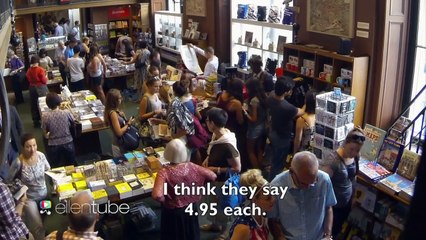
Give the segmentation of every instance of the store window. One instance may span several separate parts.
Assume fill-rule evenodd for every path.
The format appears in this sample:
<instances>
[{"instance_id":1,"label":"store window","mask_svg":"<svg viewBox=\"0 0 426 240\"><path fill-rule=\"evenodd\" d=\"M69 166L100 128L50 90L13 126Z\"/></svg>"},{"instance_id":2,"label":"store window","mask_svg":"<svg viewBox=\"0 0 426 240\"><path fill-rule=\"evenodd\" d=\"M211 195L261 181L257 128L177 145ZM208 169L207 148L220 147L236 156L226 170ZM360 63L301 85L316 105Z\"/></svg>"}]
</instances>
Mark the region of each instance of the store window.
<instances>
[{"instance_id":1,"label":"store window","mask_svg":"<svg viewBox=\"0 0 426 240\"><path fill-rule=\"evenodd\" d=\"M183 0L168 0L168 10L172 12L181 13L181 4L183 4Z\"/></svg>"},{"instance_id":2,"label":"store window","mask_svg":"<svg viewBox=\"0 0 426 240\"><path fill-rule=\"evenodd\" d=\"M426 84L426 15L424 14L426 11L426 1L420 1L420 6L418 9L419 12L418 17L417 42L416 44L413 79L413 83L411 93L411 99L413 99L421 90ZM410 108L409 118L413 120L426 105L426 92L425 90L417 100ZM415 124L415 128L414 133L416 134L420 132L422 127L421 120L418 120L419 122ZM424 134L425 130L423 130L422 136L417 136L424 140ZM426 122L422 126L426 126ZM425 119L422 121L426 121Z\"/></svg>"}]
</instances>

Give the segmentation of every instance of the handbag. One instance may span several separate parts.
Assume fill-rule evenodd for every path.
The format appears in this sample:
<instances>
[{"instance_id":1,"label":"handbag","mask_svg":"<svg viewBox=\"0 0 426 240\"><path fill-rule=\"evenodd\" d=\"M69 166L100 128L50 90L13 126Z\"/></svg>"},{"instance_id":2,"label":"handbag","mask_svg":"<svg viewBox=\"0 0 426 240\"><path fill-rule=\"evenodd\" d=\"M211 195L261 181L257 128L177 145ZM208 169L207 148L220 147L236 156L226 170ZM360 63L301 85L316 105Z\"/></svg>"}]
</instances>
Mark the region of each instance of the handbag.
<instances>
[{"instance_id":1,"label":"handbag","mask_svg":"<svg viewBox=\"0 0 426 240\"><path fill-rule=\"evenodd\" d=\"M210 137L208 133L201 124L199 120L196 116L192 116L193 118L195 133L192 135L187 135L187 144L190 148L199 149L204 147L208 144Z\"/></svg>"},{"instance_id":2,"label":"handbag","mask_svg":"<svg viewBox=\"0 0 426 240\"><path fill-rule=\"evenodd\" d=\"M220 206L223 210L227 207L235 208L245 201L244 196L239 193L240 192L236 193L233 191L227 195L225 195L221 194L221 196L219 200L220 202ZM229 167L226 174L229 177L225 182L223 186L224 187L226 186L227 189L231 189L231 185L234 189L235 187L239 189L240 187L240 174L238 173L233 172Z\"/></svg>"},{"instance_id":3,"label":"handbag","mask_svg":"<svg viewBox=\"0 0 426 240\"><path fill-rule=\"evenodd\" d=\"M73 138L74 139L79 138L81 136L82 132L82 125L79 121L75 120L70 120L70 132Z\"/></svg>"},{"instance_id":4,"label":"handbag","mask_svg":"<svg viewBox=\"0 0 426 240\"><path fill-rule=\"evenodd\" d=\"M138 148L139 146L139 139L140 139L138 130L135 126L131 125L130 124L126 131L122 136L118 137L118 142L121 147L127 151L132 151ZM119 112L117 110L117 113L119 117L120 127L124 127L125 123L127 121L125 117L121 116Z\"/></svg>"}]
</instances>

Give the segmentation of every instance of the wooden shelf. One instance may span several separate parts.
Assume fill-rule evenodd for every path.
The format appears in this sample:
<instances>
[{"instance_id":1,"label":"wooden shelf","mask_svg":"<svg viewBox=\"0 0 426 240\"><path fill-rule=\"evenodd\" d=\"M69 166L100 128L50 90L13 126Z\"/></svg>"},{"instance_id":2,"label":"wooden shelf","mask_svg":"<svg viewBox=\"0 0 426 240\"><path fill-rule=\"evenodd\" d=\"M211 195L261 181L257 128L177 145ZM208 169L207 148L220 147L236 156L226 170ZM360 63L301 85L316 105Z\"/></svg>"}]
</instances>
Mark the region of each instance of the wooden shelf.
<instances>
[{"instance_id":1,"label":"wooden shelf","mask_svg":"<svg viewBox=\"0 0 426 240\"><path fill-rule=\"evenodd\" d=\"M276 51L272 51L268 49L258 48L260 47L255 47L243 44L237 43L233 43L236 45L245 47L259 50L272 53L275 54L277 54L282 56L283 54Z\"/></svg>"},{"instance_id":2,"label":"wooden shelf","mask_svg":"<svg viewBox=\"0 0 426 240\"><path fill-rule=\"evenodd\" d=\"M175 49L163 46L159 46L157 45L158 48L171 52L176 54L180 54L180 51L179 51Z\"/></svg>"},{"instance_id":3,"label":"wooden shelf","mask_svg":"<svg viewBox=\"0 0 426 240\"><path fill-rule=\"evenodd\" d=\"M406 205L410 205L410 201L400 197L398 195L389 193L384 187L367 179L360 175L357 175L357 181L359 181L365 184L374 188L388 196Z\"/></svg>"},{"instance_id":4,"label":"wooden shelf","mask_svg":"<svg viewBox=\"0 0 426 240\"><path fill-rule=\"evenodd\" d=\"M389 225L390 227L398 229L398 230L402 231L405 229L401 229L401 228L390 223L385 220L387 219L383 220L381 219L374 214L374 211L373 213L369 211L364 208L358 203L356 203L355 206L356 208L360 209L366 213L371 216L376 220L382 223Z\"/></svg>"},{"instance_id":5,"label":"wooden shelf","mask_svg":"<svg viewBox=\"0 0 426 240\"><path fill-rule=\"evenodd\" d=\"M231 22L234 23L239 23L243 24L254 25L264 27L268 27L278 29L293 31L293 27L292 25L288 25L276 23L263 22L254 20L242 19L232 19Z\"/></svg>"},{"instance_id":6,"label":"wooden shelf","mask_svg":"<svg viewBox=\"0 0 426 240\"><path fill-rule=\"evenodd\" d=\"M130 28L128 27L124 28L109 28L109 31L114 30L119 30L126 29L126 30Z\"/></svg>"}]
</instances>

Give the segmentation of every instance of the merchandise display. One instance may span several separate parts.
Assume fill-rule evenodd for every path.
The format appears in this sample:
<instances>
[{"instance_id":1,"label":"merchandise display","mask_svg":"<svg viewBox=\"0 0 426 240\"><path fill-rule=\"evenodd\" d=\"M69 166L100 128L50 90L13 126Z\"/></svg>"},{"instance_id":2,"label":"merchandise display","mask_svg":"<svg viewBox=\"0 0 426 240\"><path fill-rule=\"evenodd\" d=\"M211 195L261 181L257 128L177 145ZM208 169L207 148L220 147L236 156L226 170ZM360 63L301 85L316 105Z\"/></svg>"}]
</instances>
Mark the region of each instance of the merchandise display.
<instances>
[{"instance_id":1,"label":"merchandise display","mask_svg":"<svg viewBox=\"0 0 426 240\"><path fill-rule=\"evenodd\" d=\"M281 22L283 11L282 1L272 0L262 2L263 6L256 6L257 1L249 1L249 4L244 4L237 0L233 0L231 3L231 62L232 67L236 65L240 68L246 68L245 65L240 65L239 62L240 57L239 52L247 52L247 60L253 55L261 55L264 67L268 58L277 62L279 66L283 60L283 45L285 41L292 38L292 26L283 24Z\"/></svg>"},{"instance_id":2,"label":"merchandise display","mask_svg":"<svg viewBox=\"0 0 426 240\"><path fill-rule=\"evenodd\" d=\"M106 77L116 77L121 76L132 75L135 70L135 64L123 64L120 60L106 56L105 61L107 66L107 70L105 74Z\"/></svg>"}]
</instances>

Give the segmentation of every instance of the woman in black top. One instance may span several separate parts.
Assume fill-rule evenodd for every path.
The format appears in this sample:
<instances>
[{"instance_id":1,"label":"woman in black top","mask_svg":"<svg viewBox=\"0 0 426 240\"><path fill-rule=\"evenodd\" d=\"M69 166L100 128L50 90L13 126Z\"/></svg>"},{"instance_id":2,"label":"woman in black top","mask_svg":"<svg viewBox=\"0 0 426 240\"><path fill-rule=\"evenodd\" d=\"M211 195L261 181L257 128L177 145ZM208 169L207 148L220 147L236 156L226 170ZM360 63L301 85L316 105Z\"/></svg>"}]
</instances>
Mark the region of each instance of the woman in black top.
<instances>
[{"instance_id":1,"label":"woman in black top","mask_svg":"<svg viewBox=\"0 0 426 240\"><path fill-rule=\"evenodd\" d=\"M365 140L365 136L361 129L355 128L349 132L344 141L343 145L329 155L322 165L322 170L328 173L332 182L335 195L338 203L333 208L333 227L332 232L333 238L337 238L337 236L340 232L343 224L346 220L351 210L353 192L353 182L355 179L358 167L359 152Z\"/></svg>"}]
</instances>

